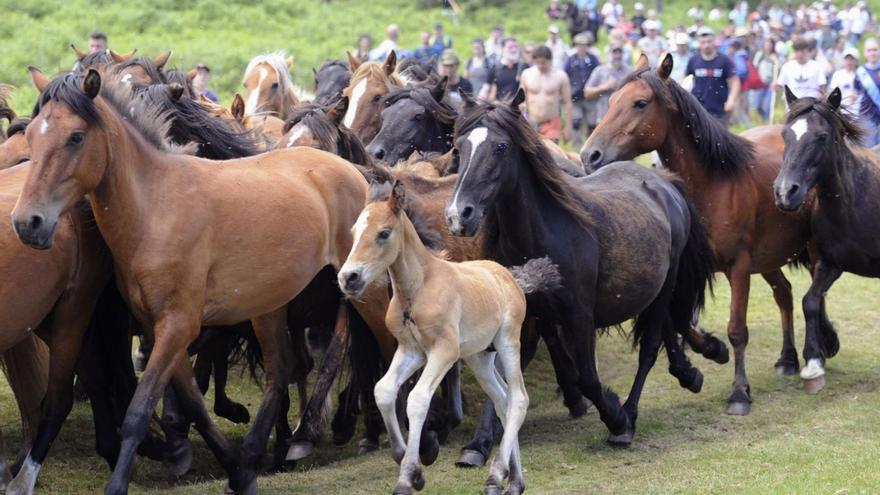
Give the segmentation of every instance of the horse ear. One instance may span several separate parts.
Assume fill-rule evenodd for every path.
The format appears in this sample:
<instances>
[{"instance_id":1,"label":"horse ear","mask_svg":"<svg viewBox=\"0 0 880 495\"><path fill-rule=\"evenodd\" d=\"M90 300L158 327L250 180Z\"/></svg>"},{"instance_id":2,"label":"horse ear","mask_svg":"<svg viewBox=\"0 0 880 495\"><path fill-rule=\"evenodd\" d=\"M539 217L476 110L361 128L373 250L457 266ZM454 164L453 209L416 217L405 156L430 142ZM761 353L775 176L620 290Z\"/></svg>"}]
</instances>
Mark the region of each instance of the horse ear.
<instances>
[{"instance_id":1,"label":"horse ear","mask_svg":"<svg viewBox=\"0 0 880 495\"><path fill-rule=\"evenodd\" d=\"M520 107L526 99L524 90L520 86L516 92L514 97L510 103L510 108L517 112L519 112Z\"/></svg>"},{"instance_id":2,"label":"horse ear","mask_svg":"<svg viewBox=\"0 0 880 495\"><path fill-rule=\"evenodd\" d=\"M346 53L348 58L349 66L350 71L353 72L358 69L362 62L355 57L348 51Z\"/></svg>"},{"instance_id":3,"label":"horse ear","mask_svg":"<svg viewBox=\"0 0 880 495\"><path fill-rule=\"evenodd\" d=\"M395 180L394 185L393 183L391 194L389 198L389 204L393 213L396 215L403 211L405 199L405 192L403 184L399 180Z\"/></svg>"},{"instance_id":4,"label":"horse ear","mask_svg":"<svg viewBox=\"0 0 880 495\"><path fill-rule=\"evenodd\" d=\"M384 62L384 70L387 75L391 75L395 71L397 64L397 56L395 51L391 50L387 56Z\"/></svg>"},{"instance_id":5,"label":"horse ear","mask_svg":"<svg viewBox=\"0 0 880 495\"><path fill-rule=\"evenodd\" d=\"M178 101L184 93L184 87L181 85L176 83L172 83L168 85L168 90L171 97L173 101Z\"/></svg>"},{"instance_id":6,"label":"horse ear","mask_svg":"<svg viewBox=\"0 0 880 495\"><path fill-rule=\"evenodd\" d=\"M318 72L316 68L312 67L313 76L316 77Z\"/></svg>"},{"instance_id":7,"label":"horse ear","mask_svg":"<svg viewBox=\"0 0 880 495\"><path fill-rule=\"evenodd\" d=\"M835 87L835 88L828 96L826 100L829 105L835 110L839 109L841 102L842 95L839 87Z\"/></svg>"},{"instance_id":8,"label":"horse ear","mask_svg":"<svg viewBox=\"0 0 880 495\"><path fill-rule=\"evenodd\" d=\"M137 50L138 49L134 49L127 54L120 54L112 50L109 50L109 53L113 61L118 64L126 62L132 59Z\"/></svg>"},{"instance_id":9,"label":"horse ear","mask_svg":"<svg viewBox=\"0 0 880 495\"><path fill-rule=\"evenodd\" d=\"M648 69L650 65L648 58L643 52L639 57L633 69L637 71L639 70Z\"/></svg>"},{"instance_id":10,"label":"horse ear","mask_svg":"<svg viewBox=\"0 0 880 495\"><path fill-rule=\"evenodd\" d=\"M198 70L196 68L192 68L194 69L190 69L186 74L186 78L190 81L193 81L197 74L198 74Z\"/></svg>"},{"instance_id":11,"label":"horse ear","mask_svg":"<svg viewBox=\"0 0 880 495\"><path fill-rule=\"evenodd\" d=\"M235 93L230 108L231 113L237 121L241 122L244 117L245 113L245 103L242 97L239 93Z\"/></svg>"},{"instance_id":12,"label":"horse ear","mask_svg":"<svg viewBox=\"0 0 880 495\"><path fill-rule=\"evenodd\" d=\"M348 96L342 96L336 100L335 104L326 111L325 114L328 119L332 121L338 126L346 114L349 102Z\"/></svg>"},{"instance_id":13,"label":"horse ear","mask_svg":"<svg viewBox=\"0 0 880 495\"><path fill-rule=\"evenodd\" d=\"M784 85L784 90L786 101L789 106L793 104L798 98L791 90L788 85Z\"/></svg>"},{"instance_id":14,"label":"horse ear","mask_svg":"<svg viewBox=\"0 0 880 495\"><path fill-rule=\"evenodd\" d=\"M32 79L32 82L36 89L42 94L51 81L46 77L44 73L37 68L33 66L28 66L29 71Z\"/></svg>"},{"instance_id":15,"label":"horse ear","mask_svg":"<svg viewBox=\"0 0 880 495\"><path fill-rule=\"evenodd\" d=\"M288 69L291 69L293 66L295 62L295 58L292 56L288 56L285 60L286 66L287 64Z\"/></svg>"},{"instance_id":16,"label":"horse ear","mask_svg":"<svg viewBox=\"0 0 880 495\"><path fill-rule=\"evenodd\" d=\"M477 101L473 98L471 94L459 87L458 92L462 99L464 106L464 110L468 111L472 109L477 106Z\"/></svg>"},{"instance_id":17,"label":"horse ear","mask_svg":"<svg viewBox=\"0 0 880 495\"><path fill-rule=\"evenodd\" d=\"M436 86L432 87L430 91L431 95L436 102L441 102L445 94L448 82L448 76L443 76Z\"/></svg>"},{"instance_id":18,"label":"horse ear","mask_svg":"<svg viewBox=\"0 0 880 495\"><path fill-rule=\"evenodd\" d=\"M75 53L78 60L82 60L86 55L87 57L87 53L79 49L73 44L69 45L73 50Z\"/></svg>"},{"instance_id":19,"label":"horse ear","mask_svg":"<svg viewBox=\"0 0 880 495\"><path fill-rule=\"evenodd\" d=\"M90 68L82 83L82 90L90 99L94 99L99 94L101 86L101 78L99 73L93 69Z\"/></svg>"},{"instance_id":20,"label":"horse ear","mask_svg":"<svg viewBox=\"0 0 880 495\"><path fill-rule=\"evenodd\" d=\"M660 78L664 81L668 79L673 69L673 59L671 54L667 53L657 69L657 73Z\"/></svg>"},{"instance_id":21,"label":"horse ear","mask_svg":"<svg viewBox=\"0 0 880 495\"><path fill-rule=\"evenodd\" d=\"M153 59L153 63L157 66L156 67L161 69L167 63L170 58L172 54L171 49Z\"/></svg>"}]
</instances>

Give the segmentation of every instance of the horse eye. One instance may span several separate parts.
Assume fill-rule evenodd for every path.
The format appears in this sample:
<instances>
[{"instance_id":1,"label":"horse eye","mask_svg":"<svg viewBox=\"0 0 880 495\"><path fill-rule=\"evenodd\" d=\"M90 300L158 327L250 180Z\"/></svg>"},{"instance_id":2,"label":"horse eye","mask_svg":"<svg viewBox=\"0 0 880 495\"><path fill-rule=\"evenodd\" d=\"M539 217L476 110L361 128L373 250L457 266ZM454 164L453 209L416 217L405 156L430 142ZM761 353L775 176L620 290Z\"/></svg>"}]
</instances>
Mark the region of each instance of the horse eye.
<instances>
[{"instance_id":1,"label":"horse eye","mask_svg":"<svg viewBox=\"0 0 880 495\"><path fill-rule=\"evenodd\" d=\"M644 100L645 99L641 99L634 102L633 107L637 109L641 109L645 108L648 104L648 101Z\"/></svg>"},{"instance_id":2,"label":"horse eye","mask_svg":"<svg viewBox=\"0 0 880 495\"><path fill-rule=\"evenodd\" d=\"M30 160L30 158L26 156L24 157L23 157L15 164L17 165L25 162Z\"/></svg>"},{"instance_id":3,"label":"horse eye","mask_svg":"<svg viewBox=\"0 0 880 495\"><path fill-rule=\"evenodd\" d=\"M376 94L372 99L372 102L379 102L380 98L381 100L381 95Z\"/></svg>"},{"instance_id":4,"label":"horse eye","mask_svg":"<svg viewBox=\"0 0 880 495\"><path fill-rule=\"evenodd\" d=\"M75 132L69 137L68 144L72 146L77 146L81 144L84 140L85 136L83 132Z\"/></svg>"},{"instance_id":5,"label":"horse eye","mask_svg":"<svg viewBox=\"0 0 880 495\"><path fill-rule=\"evenodd\" d=\"M271 87L273 90L277 90L279 86L279 83L277 82L273 82L275 83L272 83Z\"/></svg>"},{"instance_id":6,"label":"horse eye","mask_svg":"<svg viewBox=\"0 0 880 495\"><path fill-rule=\"evenodd\" d=\"M498 143L495 148L494 152L497 156L505 152L508 148L508 144L506 143Z\"/></svg>"},{"instance_id":7,"label":"horse eye","mask_svg":"<svg viewBox=\"0 0 880 495\"><path fill-rule=\"evenodd\" d=\"M422 121L424 117L425 116L421 113L419 113L414 116L413 120L418 121Z\"/></svg>"},{"instance_id":8,"label":"horse eye","mask_svg":"<svg viewBox=\"0 0 880 495\"><path fill-rule=\"evenodd\" d=\"M378 241L383 241L387 240L390 236L391 235L391 231L390 229L387 229L380 231L377 236Z\"/></svg>"},{"instance_id":9,"label":"horse eye","mask_svg":"<svg viewBox=\"0 0 880 495\"><path fill-rule=\"evenodd\" d=\"M828 134L826 133L822 133L817 135L817 140L818 142L823 143L827 140L828 136Z\"/></svg>"}]
</instances>

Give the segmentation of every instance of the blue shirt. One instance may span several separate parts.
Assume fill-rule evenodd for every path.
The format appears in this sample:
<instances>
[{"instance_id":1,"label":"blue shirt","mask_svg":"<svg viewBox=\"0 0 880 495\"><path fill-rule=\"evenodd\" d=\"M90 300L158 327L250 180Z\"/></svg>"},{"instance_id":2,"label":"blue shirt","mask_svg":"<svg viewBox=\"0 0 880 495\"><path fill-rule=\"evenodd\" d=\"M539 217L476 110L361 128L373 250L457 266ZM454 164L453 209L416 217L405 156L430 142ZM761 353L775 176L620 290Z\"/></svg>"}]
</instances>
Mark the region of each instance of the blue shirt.
<instances>
[{"instance_id":1,"label":"blue shirt","mask_svg":"<svg viewBox=\"0 0 880 495\"><path fill-rule=\"evenodd\" d=\"M583 89L590 76L595 68L600 65L598 59L590 52L583 58L573 55L567 60L564 69L569 78L570 82L572 97L572 101L579 101L584 99Z\"/></svg>"},{"instance_id":2,"label":"blue shirt","mask_svg":"<svg viewBox=\"0 0 880 495\"><path fill-rule=\"evenodd\" d=\"M692 93L710 114L717 117L725 116L724 106L729 94L727 79L736 75L734 65L728 57L720 53L710 60L706 60L698 53L688 61L686 75L694 75L694 84Z\"/></svg>"},{"instance_id":3,"label":"blue shirt","mask_svg":"<svg viewBox=\"0 0 880 495\"><path fill-rule=\"evenodd\" d=\"M855 89L862 95L860 113L874 123L880 125L880 109L867 92L857 76L855 77L854 84ZM880 87L880 64L872 68L865 64L864 68L872 78L877 86Z\"/></svg>"}]
</instances>

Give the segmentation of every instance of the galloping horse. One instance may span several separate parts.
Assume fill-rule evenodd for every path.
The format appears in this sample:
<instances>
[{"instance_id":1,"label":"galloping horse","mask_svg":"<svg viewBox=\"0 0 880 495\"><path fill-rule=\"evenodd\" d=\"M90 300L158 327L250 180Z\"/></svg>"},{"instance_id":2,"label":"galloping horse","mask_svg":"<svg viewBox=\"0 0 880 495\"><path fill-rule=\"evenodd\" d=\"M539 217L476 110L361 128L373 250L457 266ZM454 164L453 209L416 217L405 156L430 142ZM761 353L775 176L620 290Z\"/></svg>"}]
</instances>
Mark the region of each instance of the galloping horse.
<instances>
[{"instance_id":1,"label":"galloping horse","mask_svg":"<svg viewBox=\"0 0 880 495\"><path fill-rule=\"evenodd\" d=\"M786 86L785 92L789 107L782 136L785 142L784 163L773 185L777 206L785 211L806 210L810 213L813 240L817 257L813 281L803 301L806 330L803 357L806 363L800 373L807 391L816 394L824 385L824 361L837 350L830 346L823 325L823 297L844 271L867 277L880 277L880 244L877 239L877 220L880 216L880 155L860 145L864 132L854 117L840 110L841 92L837 87L825 99L803 98L797 99Z\"/></svg>"},{"instance_id":2,"label":"galloping horse","mask_svg":"<svg viewBox=\"0 0 880 495\"><path fill-rule=\"evenodd\" d=\"M583 178L573 178L560 171L535 131L518 111L526 95L520 89L510 103L470 105L456 123L455 145L460 161L458 180L446 210L447 223L453 235L474 236L481 227L485 238L484 255L509 267L525 260L546 257L559 266L564 288L529 297L529 313L561 327L577 367L575 378L583 395L593 402L611 433L609 443L629 444L633 439L642 387L663 340L670 358L670 370L685 387L698 392L702 377L678 350L675 333L685 333L695 312L702 306L705 288L712 276L709 248L701 221L678 185L635 163L619 163ZM618 397L600 383L595 360L597 329L621 323L637 316L632 335L640 347L638 371L626 403L621 407Z\"/></svg>"},{"instance_id":3,"label":"galloping horse","mask_svg":"<svg viewBox=\"0 0 880 495\"><path fill-rule=\"evenodd\" d=\"M284 51L258 55L249 62L245 71L242 84L245 90L245 115L254 115L260 113L266 113L285 120L289 117L291 109L300 103L300 99L297 95L289 71L293 64L293 57L285 57Z\"/></svg>"},{"instance_id":4,"label":"galloping horse","mask_svg":"<svg viewBox=\"0 0 880 495\"><path fill-rule=\"evenodd\" d=\"M698 100L668 77L673 67L671 56L667 56L655 71L648 70L646 58L611 97L609 110L582 148L582 159L585 164L597 168L618 160L630 159L657 149L665 167L681 176L707 227L713 252L715 270L724 272L730 283L731 299L728 335L735 357L735 376L727 410L729 414L744 415L750 412L752 399L745 367L745 350L748 342L747 309L751 273L760 273L771 287L782 316L783 343L781 355L775 366L778 372L788 375L796 373L799 365L794 343L791 286L780 268L804 254L810 235L809 212L784 213L775 208L771 185L782 164L782 143L779 126L764 126L751 129L739 136L733 134L704 110ZM830 322L823 316L823 331L828 337L835 334Z\"/></svg>"},{"instance_id":5,"label":"galloping horse","mask_svg":"<svg viewBox=\"0 0 880 495\"><path fill-rule=\"evenodd\" d=\"M372 62L358 63L349 53L350 63L353 72L350 83L343 91L343 95L349 97L349 103L343 121L344 125L353 131L362 142L368 143L376 136L381 126L381 98L395 88L402 87L403 83L395 71L397 63L396 53L392 50L387 56L384 62Z\"/></svg>"},{"instance_id":6,"label":"galloping horse","mask_svg":"<svg viewBox=\"0 0 880 495\"><path fill-rule=\"evenodd\" d=\"M402 495L423 488L425 480L418 465L419 442L431 399L444 376L462 358L473 370L481 386L493 401L497 414L505 419L502 446L486 484L487 493L499 493L509 472L511 494L521 493L524 489L517 435L527 412L528 400L520 364L520 332L526 310L522 286L535 293L558 281L550 266L545 279L540 269L521 268L521 281L497 263L486 260L454 263L439 258L427 249L405 211L405 195L403 185L395 181L388 196L386 183L372 188L370 201L354 226L354 245L338 276L340 286L349 297L358 297L369 284L388 273L395 291L385 319L399 346L385 376L375 385L375 395L391 440L392 456L400 465L400 476L393 493ZM404 443L397 417L396 402L401 385L423 366L423 370L407 400L409 440ZM495 370L496 354L499 360L501 373Z\"/></svg>"},{"instance_id":7,"label":"galloping horse","mask_svg":"<svg viewBox=\"0 0 880 495\"><path fill-rule=\"evenodd\" d=\"M92 69L83 78L69 73L51 82L35 76L34 83L41 92L38 111L27 132L33 164L12 215L16 233L25 244L44 249L52 246L61 216L85 194L95 213L95 221L112 254L121 291L140 322L154 337L153 351L125 418L121 453L105 493L125 493L132 473L134 451L145 434L149 417L170 380L183 408L229 475L231 489L243 493L256 492L256 474L271 427L287 413L290 344L284 321L288 303L326 266L338 266L351 244L350 228L363 206L367 183L350 164L330 154L305 148L272 152L250 158L229 160L220 165L207 160L176 154L167 149L162 120L157 114L132 118L125 84L101 93L102 77ZM227 325L251 318L263 354L267 378L266 391L251 432L246 437L238 455L209 417L193 378L186 351L202 325ZM371 324L371 307L367 303L358 305Z\"/></svg>"}]
</instances>

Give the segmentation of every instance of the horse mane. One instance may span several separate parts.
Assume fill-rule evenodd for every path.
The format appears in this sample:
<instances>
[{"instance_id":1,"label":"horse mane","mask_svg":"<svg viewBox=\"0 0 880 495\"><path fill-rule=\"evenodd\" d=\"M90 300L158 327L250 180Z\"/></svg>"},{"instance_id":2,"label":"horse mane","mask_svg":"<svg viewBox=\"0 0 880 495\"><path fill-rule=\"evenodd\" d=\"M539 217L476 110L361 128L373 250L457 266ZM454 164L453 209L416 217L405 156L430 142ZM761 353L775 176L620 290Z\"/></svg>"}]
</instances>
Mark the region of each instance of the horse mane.
<instances>
[{"instance_id":1,"label":"horse mane","mask_svg":"<svg viewBox=\"0 0 880 495\"><path fill-rule=\"evenodd\" d=\"M111 65L113 74L118 74L128 68L135 67L141 67L155 84L164 83L168 82L166 75L150 58L143 56L137 56L127 61L117 64Z\"/></svg>"},{"instance_id":2,"label":"horse mane","mask_svg":"<svg viewBox=\"0 0 880 495\"><path fill-rule=\"evenodd\" d=\"M725 126L705 110L696 98L671 79L663 80L654 71L645 68L633 72L621 82L620 87L637 79L646 82L654 93L668 107L677 109L685 121L697 150L698 156L702 166L712 174L722 178L730 178L735 176L754 160L754 145L748 140L728 131Z\"/></svg>"},{"instance_id":3,"label":"horse mane","mask_svg":"<svg viewBox=\"0 0 880 495\"><path fill-rule=\"evenodd\" d=\"M438 102L432 97L429 87L405 87L392 89L388 94L383 97L383 103L385 107L391 106L397 102L406 99L410 99L424 108L443 125L451 127L453 126L458 115L454 108L444 101Z\"/></svg>"},{"instance_id":4,"label":"horse mane","mask_svg":"<svg viewBox=\"0 0 880 495\"><path fill-rule=\"evenodd\" d=\"M192 82L191 80L184 71L175 68L164 73L168 84L178 84L184 89L183 96L191 99L195 99L195 92L192 86Z\"/></svg>"},{"instance_id":5,"label":"horse mane","mask_svg":"<svg viewBox=\"0 0 880 495\"><path fill-rule=\"evenodd\" d=\"M589 213L563 171L558 166L536 130L523 118L522 114L511 108L507 102L489 103L483 102L467 111L457 119L455 129L455 141L475 128L491 124L503 130L510 138L512 146L517 146L522 150L528 166L534 175L535 186L546 191L548 196L580 223L586 226L591 226L593 222Z\"/></svg>"},{"instance_id":6,"label":"horse mane","mask_svg":"<svg viewBox=\"0 0 880 495\"><path fill-rule=\"evenodd\" d=\"M79 59L76 68L77 71L86 71L91 68L99 68L112 65L114 62L108 50L104 50L93 53L90 53Z\"/></svg>"},{"instance_id":7,"label":"horse mane","mask_svg":"<svg viewBox=\"0 0 880 495\"><path fill-rule=\"evenodd\" d=\"M5 84L0 84L0 119L7 119L11 124L16 117L16 114L8 103L7 98L13 93L13 87Z\"/></svg>"},{"instance_id":8,"label":"horse mane","mask_svg":"<svg viewBox=\"0 0 880 495\"><path fill-rule=\"evenodd\" d=\"M443 249L443 237L437 230L431 227L431 220L429 215L420 209L415 207L410 195L406 195L404 207L404 211L412 224L419 238L425 247L436 254L438 252ZM377 181L370 182L368 199L368 203L373 203L387 200L391 193L393 185L393 181ZM385 168L381 166L377 168Z\"/></svg>"},{"instance_id":9,"label":"horse mane","mask_svg":"<svg viewBox=\"0 0 880 495\"><path fill-rule=\"evenodd\" d=\"M362 142L351 130L344 126L337 125L326 116L326 111L336 103L324 104L317 102L305 102L294 108L291 117L285 122L283 133L287 133L297 124L301 122L309 128L313 135L320 143L321 149L332 152L335 150L339 156L353 163L367 167L372 167L373 163Z\"/></svg>"},{"instance_id":10,"label":"horse mane","mask_svg":"<svg viewBox=\"0 0 880 495\"><path fill-rule=\"evenodd\" d=\"M388 75L385 71L383 62L371 61L373 62L365 62L356 69L351 76L350 87L353 87L363 79L368 78L375 78L381 80L388 88L401 87L405 85L396 72Z\"/></svg>"},{"instance_id":11,"label":"horse mane","mask_svg":"<svg viewBox=\"0 0 880 495\"><path fill-rule=\"evenodd\" d=\"M9 126L6 131L6 137L9 138L15 135L20 133L24 133L27 127L31 123L31 118L23 117L25 118L16 118L12 120Z\"/></svg>"},{"instance_id":12,"label":"horse mane","mask_svg":"<svg viewBox=\"0 0 880 495\"><path fill-rule=\"evenodd\" d=\"M207 108L198 102L184 95L174 98L171 93L169 85L152 85L143 89L139 96L145 105L156 108L170 117L171 126L168 134L172 141L180 145L191 143L198 144L197 156L214 160L222 160L257 155L259 149L250 133L238 132L221 119L213 116Z\"/></svg>"},{"instance_id":13,"label":"horse mane","mask_svg":"<svg viewBox=\"0 0 880 495\"><path fill-rule=\"evenodd\" d=\"M824 100L809 97L799 99L792 103L786 116L786 125L790 124L803 115L814 110L830 124L836 137L840 137L845 139L833 139L835 150L831 153L838 155L839 146L846 147L846 140L861 146L865 132L864 128L859 124L856 118L834 108Z\"/></svg>"},{"instance_id":14,"label":"horse mane","mask_svg":"<svg viewBox=\"0 0 880 495\"><path fill-rule=\"evenodd\" d=\"M334 67L339 67L349 71L349 67L347 63L341 60L335 59L326 59L317 70L318 73L329 68Z\"/></svg>"}]
</instances>

